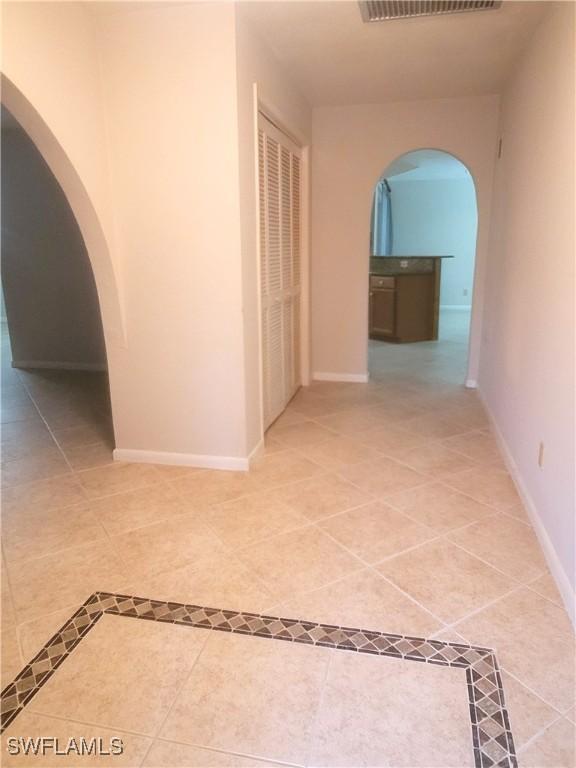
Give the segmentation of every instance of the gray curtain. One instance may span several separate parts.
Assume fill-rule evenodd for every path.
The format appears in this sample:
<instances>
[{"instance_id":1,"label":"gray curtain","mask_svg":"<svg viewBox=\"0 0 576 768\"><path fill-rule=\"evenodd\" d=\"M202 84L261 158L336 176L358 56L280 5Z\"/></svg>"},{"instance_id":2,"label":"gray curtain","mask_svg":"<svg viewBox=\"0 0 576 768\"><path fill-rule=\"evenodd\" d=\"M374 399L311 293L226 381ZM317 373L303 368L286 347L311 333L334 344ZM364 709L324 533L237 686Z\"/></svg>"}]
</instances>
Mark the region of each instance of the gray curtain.
<instances>
[{"instance_id":1,"label":"gray curtain","mask_svg":"<svg viewBox=\"0 0 576 768\"><path fill-rule=\"evenodd\" d=\"M374 256L388 256L392 254L393 242L392 211L391 189L388 180L384 179L377 183L375 190L371 221L371 254Z\"/></svg>"}]
</instances>

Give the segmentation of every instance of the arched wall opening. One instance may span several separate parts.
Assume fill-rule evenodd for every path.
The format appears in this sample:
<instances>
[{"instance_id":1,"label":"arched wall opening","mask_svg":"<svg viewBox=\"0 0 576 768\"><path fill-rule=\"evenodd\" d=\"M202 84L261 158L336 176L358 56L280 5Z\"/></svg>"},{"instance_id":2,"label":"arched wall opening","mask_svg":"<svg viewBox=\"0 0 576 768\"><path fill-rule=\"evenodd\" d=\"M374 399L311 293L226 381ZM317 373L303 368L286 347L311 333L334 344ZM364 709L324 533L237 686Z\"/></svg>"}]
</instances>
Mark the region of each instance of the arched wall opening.
<instances>
[{"instance_id":1,"label":"arched wall opening","mask_svg":"<svg viewBox=\"0 0 576 768\"><path fill-rule=\"evenodd\" d=\"M87 191L72 164L45 122L26 98L6 77L2 75L3 150L3 190L2 255L3 289L15 367L37 370L34 379L28 373L25 379L32 389L59 391L62 400L75 400L76 421L90 434L91 421L95 427L94 438L105 437L107 452L114 447L113 408L115 375L126 340L119 290L106 239ZM67 419L62 412L59 425L66 429L75 418ZM43 193L42 210L34 209ZM20 179L16 167L20 163Z\"/></svg>"},{"instance_id":2,"label":"arched wall opening","mask_svg":"<svg viewBox=\"0 0 576 768\"><path fill-rule=\"evenodd\" d=\"M470 170L457 156L444 150L419 148L401 154L386 166L373 186L370 214L369 370L376 377L381 370L412 360L414 365L420 360L429 373L444 374L461 383L468 380L470 328L473 311L478 225L478 209L475 183ZM419 345L411 349L409 342L429 342L425 350ZM436 364L431 363L432 349L436 349Z\"/></svg>"}]
</instances>

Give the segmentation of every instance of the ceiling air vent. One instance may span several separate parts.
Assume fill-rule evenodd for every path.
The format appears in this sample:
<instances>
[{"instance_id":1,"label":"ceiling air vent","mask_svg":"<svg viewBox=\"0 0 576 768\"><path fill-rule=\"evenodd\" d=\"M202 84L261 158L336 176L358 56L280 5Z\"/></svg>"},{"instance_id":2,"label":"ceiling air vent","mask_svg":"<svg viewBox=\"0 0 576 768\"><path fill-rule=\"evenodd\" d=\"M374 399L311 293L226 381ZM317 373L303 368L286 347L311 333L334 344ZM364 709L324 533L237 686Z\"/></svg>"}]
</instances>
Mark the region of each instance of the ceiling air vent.
<instances>
[{"instance_id":1,"label":"ceiling air vent","mask_svg":"<svg viewBox=\"0 0 576 768\"><path fill-rule=\"evenodd\" d=\"M464 12L493 10L500 7L502 0L360 0L359 4L363 20L367 22L376 22L395 19L419 17L424 16L434 16Z\"/></svg>"}]
</instances>

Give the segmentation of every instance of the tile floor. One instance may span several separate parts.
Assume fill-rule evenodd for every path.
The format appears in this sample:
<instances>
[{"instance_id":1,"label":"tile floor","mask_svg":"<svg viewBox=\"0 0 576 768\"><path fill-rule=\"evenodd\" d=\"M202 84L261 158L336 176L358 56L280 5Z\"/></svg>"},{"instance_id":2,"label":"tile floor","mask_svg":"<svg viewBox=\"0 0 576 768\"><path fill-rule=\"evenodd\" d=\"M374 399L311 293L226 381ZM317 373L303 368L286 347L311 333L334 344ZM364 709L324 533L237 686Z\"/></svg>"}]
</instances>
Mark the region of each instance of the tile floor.
<instances>
[{"instance_id":1,"label":"tile floor","mask_svg":"<svg viewBox=\"0 0 576 768\"><path fill-rule=\"evenodd\" d=\"M404 345L370 344L371 381L367 384L316 383L300 391L267 436L265 453L247 474L144 465L112 464L112 437L105 377L98 375L15 371L10 367L7 341L3 341L2 394L2 684L8 683L94 591L107 591L492 647L498 656L520 766L566 768L574 765L574 636L528 519L505 468L476 394L461 387L465 372L466 330L462 314L444 316L440 343ZM340 652L105 616L12 726L27 735L122 736L127 748L121 758L99 759L98 765L163 766L240 766L274 764L330 766L466 765L472 757L463 734L465 694L445 670L412 663L406 674L391 661L352 658ZM4 764L71 765L69 758L11 758ZM457 730L438 738L448 721Z\"/></svg>"}]
</instances>

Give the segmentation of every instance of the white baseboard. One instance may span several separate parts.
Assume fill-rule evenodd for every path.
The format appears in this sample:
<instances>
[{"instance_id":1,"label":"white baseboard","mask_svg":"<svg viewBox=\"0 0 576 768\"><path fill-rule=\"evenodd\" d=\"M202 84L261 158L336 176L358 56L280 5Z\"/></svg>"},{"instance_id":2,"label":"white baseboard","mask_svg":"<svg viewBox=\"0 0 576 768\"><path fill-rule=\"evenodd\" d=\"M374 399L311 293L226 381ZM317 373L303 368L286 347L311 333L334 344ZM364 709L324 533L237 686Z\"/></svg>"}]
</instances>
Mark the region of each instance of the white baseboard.
<instances>
[{"instance_id":1,"label":"white baseboard","mask_svg":"<svg viewBox=\"0 0 576 768\"><path fill-rule=\"evenodd\" d=\"M31 369L62 370L70 370L87 371L102 372L107 370L106 365L94 363L81 363L58 361L21 361L12 360L12 367L16 368Z\"/></svg>"},{"instance_id":2,"label":"white baseboard","mask_svg":"<svg viewBox=\"0 0 576 768\"><path fill-rule=\"evenodd\" d=\"M506 466L529 516L553 578L555 582L567 612L572 622L576 627L576 595L564 570L539 514L536 506L529 492L502 434L481 390L479 390L479 395L487 413Z\"/></svg>"},{"instance_id":3,"label":"white baseboard","mask_svg":"<svg viewBox=\"0 0 576 768\"><path fill-rule=\"evenodd\" d=\"M117 448L113 452L113 460L134 463L146 463L194 467L198 468L237 471L247 471L249 467L249 459L242 457L232 457L213 455L203 455L132 449Z\"/></svg>"},{"instance_id":4,"label":"white baseboard","mask_svg":"<svg viewBox=\"0 0 576 768\"><path fill-rule=\"evenodd\" d=\"M465 311L471 311L471 305L440 305L440 310Z\"/></svg>"},{"instance_id":5,"label":"white baseboard","mask_svg":"<svg viewBox=\"0 0 576 768\"><path fill-rule=\"evenodd\" d=\"M476 380L474 379L466 379L465 383L465 387L469 389L476 389L478 388L478 384Z\"/></svg>"},{"instance_id":6,"label":"white baseboard","mask_svg":"<svg viewBox=\"0 0 576 768\"><path fill-rule=\"evenodd\" d=\"M361 374L335 373L327 372L314 372L312 375L313 380L318 381L337 382L360 383L367 383L369 379L369 373Z\"/></svg>"}]
</instances>

